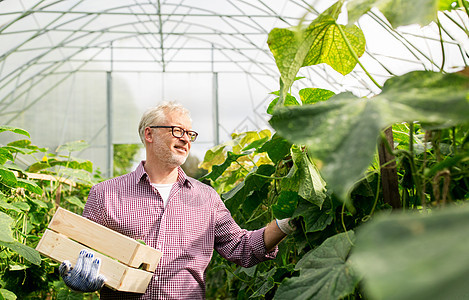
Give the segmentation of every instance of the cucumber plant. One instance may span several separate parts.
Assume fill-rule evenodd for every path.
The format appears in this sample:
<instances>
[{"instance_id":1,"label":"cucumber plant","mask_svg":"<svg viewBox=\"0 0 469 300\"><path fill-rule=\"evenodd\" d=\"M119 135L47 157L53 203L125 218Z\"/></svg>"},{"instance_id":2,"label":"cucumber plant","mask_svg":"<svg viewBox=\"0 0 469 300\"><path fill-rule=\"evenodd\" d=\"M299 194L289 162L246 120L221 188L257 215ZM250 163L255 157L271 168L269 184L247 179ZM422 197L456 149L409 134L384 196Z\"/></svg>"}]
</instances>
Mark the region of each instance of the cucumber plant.
<instances>
[{"instance_id":1,"label":"cucumber plant","mask_svg":"<svg viewBox=\"0 0 469 300\"><path fill-rule=\"evenodd\" d=\"M451 74L443 70L444 58L438 71L417 70L398 76L392 76L382 85L375 79L360 60L366 49L366 40L360 28L352 24L363 14L376 14L371 8L378 8L393 27L414 24L426 25L433 20L445 32L437 17L439 11L457 10L462 20L458 27L467 35L468 1L423 1L417 2L354 0L347 2L349 25L339 24L337 20L345 1L338 1L307 25L301 25L291 28L275 28L269 33L268 43L280 73L278 96L269 106L270 122L276 133L250 132L234 135L233 140L208 151L202 164L210 173L205 176L218 191L239 224L246 229L258 228L274 218L292 217L298 229L281 244L278 258L249 269L239 268L215 256L208 274L208 292L240 299L250 298L307 299L418 299L444 299L467 296L468 291L461 279L468 265L462 257L469 247L462 237L467 223L469 192L469 119L469 78L466 64ZM356 68L362 69L364 75L379 91L361 99L350 92L336 94L321 87L309 87L299 91L299 100L290 93L300 69L322 63L327 64L340 74L346 75ZM395 179L396 193L389 199L383 182ZM377 149L381 146L389 154L390 160L380 162ZM394 179L383 176L383 170L391 166L396 170Z\"/></svg>"}]
</instances>

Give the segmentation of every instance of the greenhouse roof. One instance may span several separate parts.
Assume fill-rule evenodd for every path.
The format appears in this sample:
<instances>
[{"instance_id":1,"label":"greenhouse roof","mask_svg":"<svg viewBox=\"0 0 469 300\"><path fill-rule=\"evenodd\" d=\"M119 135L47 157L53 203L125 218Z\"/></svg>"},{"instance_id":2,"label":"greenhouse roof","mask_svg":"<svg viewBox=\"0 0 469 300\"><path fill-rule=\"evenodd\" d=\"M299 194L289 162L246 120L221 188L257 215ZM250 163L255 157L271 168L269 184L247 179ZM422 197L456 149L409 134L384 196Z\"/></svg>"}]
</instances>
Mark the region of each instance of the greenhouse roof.
<instances>
[{"instance_id":1,"label":"greenhouse roof","mask_svg":"<svg viewBox=\"0 0 469 300\"><path fill-rule=\"evenodd\" d=\"M183 0L153 1L129 0L99 1L6 0L0 2L0 116L2 124L21 127L29 131L34 142L40 146L53 147L72 140L83 139L92 145L82 155L94 161L104 161L108 144L139 143L136 127L141 114L147 108L162 100L178 100L191 110L195 129L201 133L194 151L200 158L205 150L218 143L228 140L231 133L238 131L255 130L268 127L266 109L275 96L270 93L279 89L279 72L267 43L268 34L275 27L285 28L309 22L335 1L313 1L314 5L302 0L247 1L237 0ZM367 41L366 52L362 59L367 62L375 77L383 82L392 75L404 73L411 69L439 70L443 58L446 62L445 69L466 65L468 47L467 35L459 35L458 29L449 23L442 35L449 55L442 58L440 32L435 23L425 27L407 26L395 31L378 11L372 11L357 22L367 36L378 37ZM320 86L337 92L351 91L360 96L370 96L378 91L359 67L347 76L340 75L328 66L322 64L302 69L305 79L297 81L296 90L308 86ZM456 13L441 15L441 23L460 16Z\"/></svg>"}]
</instances>

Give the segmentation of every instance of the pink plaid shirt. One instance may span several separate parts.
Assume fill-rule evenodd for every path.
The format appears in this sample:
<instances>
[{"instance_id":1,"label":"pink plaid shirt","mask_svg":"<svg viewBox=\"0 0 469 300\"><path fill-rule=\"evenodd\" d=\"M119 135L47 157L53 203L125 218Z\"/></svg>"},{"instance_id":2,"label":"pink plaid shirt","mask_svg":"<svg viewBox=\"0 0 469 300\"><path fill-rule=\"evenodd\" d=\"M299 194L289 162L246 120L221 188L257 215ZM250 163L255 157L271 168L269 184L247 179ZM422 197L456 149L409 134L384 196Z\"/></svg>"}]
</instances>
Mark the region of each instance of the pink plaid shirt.
<instances>
[{"instance_id":1,"label":"pink plaid shirt","mask_svg":"<svg viewBox=\"0 0 469 300\"><path fill-rule=\"evenodd\" d=\"M214 189L188 176L179 168L178 180L171 190L168 205L164 209L162 197L150 184L142 162L136 170L126 175L114 178L95 185L91 190L82 216L135 239L141 239L147 244L161 251L163 255L145 294L124 293L113 291L105 286L101 291L101 299L203 299L205 295L205 271L211 259L214 248L226 259L245 267L249 267L266 260L275 258L278 248L267 254L263 239L264 228L253 231L243 230L236 224L227 208Z\"/></svg>"}]
</instances>

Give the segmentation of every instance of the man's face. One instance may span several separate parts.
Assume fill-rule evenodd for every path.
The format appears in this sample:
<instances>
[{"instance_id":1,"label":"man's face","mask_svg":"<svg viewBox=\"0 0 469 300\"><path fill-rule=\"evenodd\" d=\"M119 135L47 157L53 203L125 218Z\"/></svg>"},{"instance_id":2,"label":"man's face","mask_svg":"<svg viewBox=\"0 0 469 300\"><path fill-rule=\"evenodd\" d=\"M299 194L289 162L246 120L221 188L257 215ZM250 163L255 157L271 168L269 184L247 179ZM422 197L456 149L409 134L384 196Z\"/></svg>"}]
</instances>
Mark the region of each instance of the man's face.
<instances>
[{"instance_id":1,"label":"man's face","mask_svg":"<svg viewBox=\"0 0 469 300\"><path fill-rule=\"evenodd\" d=\"M191 146L190 140L186 133L181 138L177 138L172 135L172 128L154 128L156 129L151 129L154 136L152 146L153 154L155 154L160 161L173 167L179 166L183 164L188 156ZM155 125L178 126L186 130L192 130L190 118L180 112L166 113L166 120L165 124L157 124Z\"/></svg>"}]
</instances>

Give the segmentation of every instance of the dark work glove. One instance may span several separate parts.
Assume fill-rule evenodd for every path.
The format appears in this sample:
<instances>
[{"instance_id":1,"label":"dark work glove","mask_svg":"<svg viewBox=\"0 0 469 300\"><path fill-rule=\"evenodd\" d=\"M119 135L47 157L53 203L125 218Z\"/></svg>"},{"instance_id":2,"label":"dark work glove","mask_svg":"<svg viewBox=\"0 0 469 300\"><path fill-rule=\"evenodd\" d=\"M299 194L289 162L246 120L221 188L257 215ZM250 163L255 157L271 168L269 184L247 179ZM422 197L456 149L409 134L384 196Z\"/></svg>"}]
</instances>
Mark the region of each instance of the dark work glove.
<instances>
[{"instance_id":1,"label":"dark work glove","mask_svg":"<svg viewBox=\"0 0 469 300\"><path fill-rule=\"evenodd\" d=\"M71 263L67 260L61 263L59 267L59 272L63 280L68 287L73 290L83 292L93 292L99 290L103 286L106 279L103 275L99 274L100 262L99 257L93 260L94 254L83 249L79 254L76 265L73 269Z\"/></svg>"}]
</instances>

